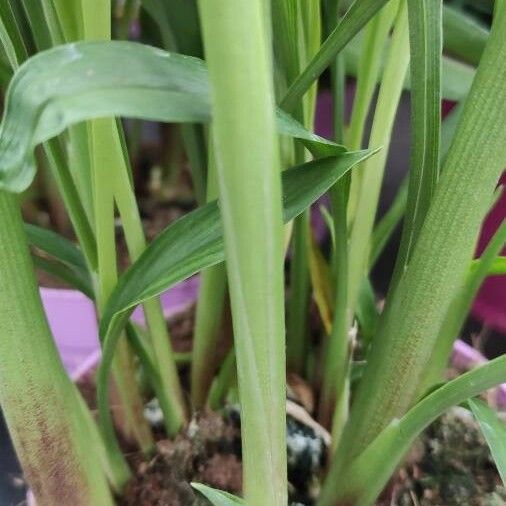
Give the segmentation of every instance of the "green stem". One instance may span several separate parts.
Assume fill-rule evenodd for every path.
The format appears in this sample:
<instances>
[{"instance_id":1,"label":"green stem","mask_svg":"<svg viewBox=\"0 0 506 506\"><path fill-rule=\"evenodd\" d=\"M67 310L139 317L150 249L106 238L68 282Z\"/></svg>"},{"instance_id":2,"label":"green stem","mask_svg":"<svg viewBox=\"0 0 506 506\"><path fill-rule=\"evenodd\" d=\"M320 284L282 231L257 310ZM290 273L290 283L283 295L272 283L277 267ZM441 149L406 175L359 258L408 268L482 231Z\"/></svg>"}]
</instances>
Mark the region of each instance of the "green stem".
<instances>
[{"instance_id":1,"label":"green stem","mask_svg":"<svg viewBox=\"0 0 506 506\"><path fill-rule=\"evenodd\" d=\"M310 211L306 211L295 219L292 236L292 258L290 270L290 294L288 310L287 331L287 366L289 371L304 375L308 348L309 329L308 312L310 292L309 257Z\"/></svg>"},{"instance_id":2,"label":"green stem","mask_svg":"<svg viewBox=\"0 0 506 506\"><path fill-rule=\"evenodd\" d=\"M62 196L67 211L79 242L83 251L91 272L96 272L97 266L97 252L94 234L78 193L76 186L69 171L60 145L58 139L47 142L44 146L52 172Z\"/></svg>"},{"instance_id":3,"label":"green stem","mask_svg":"<svg viewBox=\"0 0 506 506\"><path fill-rule=\"evenodd\" d=\"M115 141L113 134L116 128L115 119L98 119L87 123L91 171L93 205L98 257L98 274L96 299L99 316L117 282L114 199L114 178L105 172L112 167L117 167L118 162L115 151L111 149ZM126 437L134 437L143 452L150 453L154 447L154 442L149 425L143 415L143 401L136 381L134 356L124 335L118 344L113 367L113 374L121 408L119 412ZM82 16L83 35L86 40L111 40L111 1L100 2L96 1L90 2L82 0ZM112 451L118 453L118 446L106 440ZM117 460L121 461L122 455L117 454ZM118 169L112 169L114 175Z\"/></svg>"},{"instance_id":4,"label":"green stem","mask_svg":"<svg viewBox=\"0 0 506 506\"><path fill-rule=\"evenodd\" d=\"M92 504L109 505L113 504L104 473L96 461L97 448L79 405L79 399L63 368L46 321L39 295L18 206L15 197L0 191L0 276L2 283L0 294L0 330L2 337L0 341L0 398L3 411L26 478L40 506L52 506L56 504L69 504L84 506Z\"/></svg>"},{"instance_id":5,"label":"green stem","mask_svg":"<svg viewBox=\"0 0 506 506\"><path fill-rule=\"evenodd\" d=\"M312 59L306 67L292 84L281 103L281 107L289 112L295 108L305 94L328 66L329 66L337 55L348 43L379 10L386 4L388 0L357 0L351 7L333 31L321 46L318 52Z\"/></svg>"},{"instance_id":6,"label":"green stem","mask_svg":"<svg viewBox=\"0 0 506 506\"><path fill-rule=\"evenodd\" d=\"M114 214L113 187L114 178L105 175L104 168L113 166L117 162L110 147L111 135L111 130L114 120L106 119L94 120L89 125L89 133L93 183L93 191L95 226L98 256L98 275L96 295L97 307L100 315L117 281L117 275ZM136 440L144 452L149 453L152 449L154 444L147 422L143 416L143 404L138 387L136 383L133 356L126 340L122 338L118 346L113 368L116 390L120 400L119 420L123 428L125 436ZM116 459L120 461L120 454Z\"/></svg>"},{"instance_id":7,"label":"green stem","mask_svg":"<svg viewBox=\"0 0 506 506\"><path fill-rule=\"evenodd\" d=\"M496 5L496 14L490 38L465 106L454 140L447 155L440 180L408 267L387 304L378 332L369 355L369 360L355 398L346 439L354 446L350 453L356 455L395 417L403 414L412 403L436 344L440 329L451 302L462 282L470 261L480 225L489 207L490 197L503 170L506 158L506 90L503 85L506 75L506 68L502 63L506 55L506 5L502 2Z\"/></svg>"},{"instance_id":8,"label":"green stem","mask_svg":"<svg viewBox=\"0 0 506 506\"><path fill-rule=\"evenodd\" d=\"M384 72L375 112L369 145L372 148L382 148L379 153L364 164L362 171L362 179L358 196L357 208L350 239L349 250L354 253L350 258L349 265L348 294L349 316L353 317L360 285L367 272L370 243L388 151L391 134L402 90L402 86L407 70L409 59L408 25L405 1L402 1L395 24L395 29L386 66Z\"/></svg>"},{"instance_id":9,"label":"green stem","mask_svg":"<svg viewBox=\"0 0 506 506\"><path fill-rule=\"evenodd\" d=\"M201 409L206 403L213 377L217 367L216 356L219 340L219 332L222 324L227 290L226 268L223 263L204 270L201 274L201 281L197 306L195 324L192 355L191 390L192 405L196 409ZM218 184L216 170L216 163L212 145L209 149L209 166L207 184L207 201L210 202L218 198Z\"/></svg>"},{"instance_id":10,"label":"green stem","mask_svg":"<svg viewBox=\"0 0 506 506\"><path fill-rule=\"evenodd\" d=\"M232 384L236 382L236 362L234 348L228 354L223 363L218 374L213 382L212 387L209 393L208 403L210 408L216 410L222 405Z\"/></svg>"},{"instance_id":11,"label":"green stem","mask_svg":"<svg viewBox=\"0 0 506 506\"><path fill-rule=\"evenodd\" d=\"M275 125L275 113L270 43L271 39L268 2L264 0L203 0L199 3L212 90L214 118L213 133L217 164L228 276L230 289L241 408L245 500L251 506L277 506L287 503L285 392L285 375L283 285L283 239L280 165Z\"/></svg>"},{"instance_id":12,"label":"green stem","mask_svg":"<svg viewBox=\"0 0 506 506\"><path fill-rule=\"evenodd\" d=\"M174 436L179 430L185 419L185 413L183 396L169 334L159 299L152 299L143 304L144 311L154 353L154 359L160 375L163 387L159 392L163 394L164 399L159 399L164 412L164 421L168 436ZM115 123L111 121L111 128L109 138L111 142L109 146L115 161L111 166L114 170L113 185L114 196L117 203L128 248L131 258L135 262L146 248L145 238L134 192L125 160L120 136Z\"/></svg>"},{"instance_id":13,"label":"green stem","mask_svg":"<svg viewBox=\"0 0 506 506\"><path fill-rule=\"evenodd\" d=\"M192 404L195 409L200 409L205 406L208 395L217 366L216 353L220 335L219 333L223 320L223 313L227 291L226 270L224 263L204 270L201 274L201 280L196 315L192 355L191 388Z\"/></svg>"},{"instance_id":14,"label":"green stem","mask_svg":"<svg viewBox=\"0 0 506 506\"><path fill-rule=\"evenodd\" d=\"M347 144L351 150L360 149L364 140L364 135L367 117L370 110L382 64L385 47L393 23L399 8L399 0L392 0L372 18L366 27L362 44L362 50L358 69L355 94L349 129L347 133ZM357 209L359 194L362 182L362 171L353 171L348 208L348 219L352 224Z\"/></svg>"},{"instance_id":15,"label":"green stem","mask_svg":"<svg viewBox=\"0 0 506 506\"><path fill-rule=\"evenodd\" d=\"M349 339L348 332L351 319L347 312L348 240L347 217L347 207L349 191L349 175L337 183L330 191L331 198L334 230L336 245L332 260L333 271L336 281L334 294L335 300L332 330L327 342L323 359L323 370L321 390L319 402L319 421L326 427L332 427L334 447L337 444L348 415L349 383L346 379L349 367ZM334 138L337 143L344 143L344 121L345 72L342 56L337 56L331 67L331 78L333 101L333 112ZM337 19L340 1L334 2L330 21Z\"/></svg>"}]
</instances>

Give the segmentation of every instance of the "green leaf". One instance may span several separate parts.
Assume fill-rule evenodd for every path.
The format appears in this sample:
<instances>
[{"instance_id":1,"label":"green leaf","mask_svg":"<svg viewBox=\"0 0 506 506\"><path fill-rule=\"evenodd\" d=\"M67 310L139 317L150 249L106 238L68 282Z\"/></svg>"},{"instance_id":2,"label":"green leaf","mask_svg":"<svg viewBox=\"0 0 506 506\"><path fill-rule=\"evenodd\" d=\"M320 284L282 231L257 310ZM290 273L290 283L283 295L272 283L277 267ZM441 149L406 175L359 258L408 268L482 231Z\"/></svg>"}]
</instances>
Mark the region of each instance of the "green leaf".
<instances>
[{"instance_id":1,"label":"green leaf","mask_svg":"<svg viewBox=\"0 0 506 506\"><path fill-rule=\"evenodd\" d=\"M442 97L449 100L458 101L466 97L471 86L476 70L471 66L444 55L442 61ZM364 38L362 34L358 34L346 47L343 52L347 74L351 76L357 76L359 71L358 64L362 49L362 42ZM411 80L408 74L403 85L404 89L411 90ZM385 58L383 57L381 62L380 69L384 68L384 62ZM387 41L386 48L387 51L391 41Z\"/></svg>"},{"instance_id":2,"label":"green leaf","mask_svg":"<svg viewBox=\"0 0 506 506\"><path fill-rule=\"evenodd\" d=\"M506 67L498 64L506 50L506 3L498 2L493 27L460 120L455 136L445 160L440 179L409 264L395 289L389 296L362 381L356 391L348 431L343 438L357 452L397 415L409 408L419 394L420 381L436 346L440 328L452 300L464 279L482 222L489 209L492 195L506 164Z\"/></svg>"},{"instance_id":3,"label":"green leaf","mask_svg":"<svg viewBox=\"0 0 506 506\"><path fill-rule=\"evenodd\" d=\"M477 66L486 44L489 34L489 30L478 22L472 17L459 10L447 5L443 5L444 46L445 51L472 65Z\"/></svg>"},{"instance_id":4,"label":"green leaf","mask_svg":"<svg viewBox=\"0 0 506 506\"><path fill-rule=\"evenodd\" d=\"M50 261L45 258L36 255L32 255L34 265L51 276L69 285L73 288L80 291L92 300L94 299L94 292L88 276L85 278L80 276L75 272L66 266L65 265Z\"/></svg>"},{"instance_id":5,"label":"green leaf","mask_svg":"<svg viewBox=\"0 0 506 506\"><path fill-rule=\"evenodd\" d=\"M146 249L138 259L120 278L104 309L100 325L100 333L103 339L103 356L97 379L98 400L101 426L105 437L114 440L115 434L109 408L108 395L109 373L116 346L122 330L135 306L156 295L203 269L224 261L224 246L220 212L216 202L212 202L186 215L165 229ZM331 157L307 163L283 172L283 199L284 221L288 222L304 211L334 184L341 177L353 167L372 155L374 151L346 152L338 157Z\"/></svg>"},{"instance_id":6,"label":"green leaf","mask_svg":"<svg viewBox=\"0 0 506 506\"><path fill-rule=\"evenodd\" d=\"M492 263L489 269L488 274L488 275L492 276L499 275L506 275L506 256L498 256Z\"/></svg>"},{"instance_id":7,"label":"green leaf","mask_svg":"<svg viewBox=\"0 0 506 506\"><path fill-rule=\"evenodd\" d=\"M165 290L205 268L223 262L224 256L221 222L218 204L214 201L184 216L161 232L138 259L121 277L115 290L109 300L103 315L101 324L102 334L105 335L114 315L128 310L148 299L160 294ZM347 152L339 157L331 157L310 162L283 172L283 194L284 222L290 221L313 203L341 177L352 168L372 155L372 151Z\"/></svg>"},{"instance_id":8,"label":"green leaf","mask_svg":"<svg viewBox=\"0 0 506 506\"><path fill-rule=\"evenodd\" d=\"M336 504L353 504L357 506L366 506L372 504L385 485L397 466L416 438L425 428L448 409L486 390L506 381L506 354L466 373L438 388L426 396L407 412L402 418L393 420L352 462L346 461L338 454L327 477L318 506L330 506ZM337 492L335 485L339 481Z\"/></svg>"},{"instance_id":9,"label":"green leaf","mask_svg":"<svg viewBox=\"0 0 506 506\"><path fill-rule=\"evenodd\" d=\"M13 69L17 68L19 64L27 58L28 53L23 36L19 28L18 23L10 2L0 2L0 41L10 64Z\"/></svg>"},{"instance_id":10,"label":"green leaf","mask_svg":"<svg viewBox=\"0 0 506 506\"><path fill-rule=\"evenodd\" d=\"M426 378L422 390L429 387L434 383L440 381L444 373L453 348L454 343L464 323L480 287L486 278L490 274L499 253L502 249L506 241L506 222L504 222L495 233L480 258L472 262L463 282L455 294L439 331L438 342L429 361L425 375Z\"/></svg>"},{"instance_id":11,"label":"green leaf","mask_svg":"<svg viewBox=\"0 0 506 506\"><path fill-rule=\"evenodd\" d=\"M87 273L87 266L83 255L80 249L70 241L57 233L51 230L30 224L25 223L24 227L28 237L29 243L73 269Z\"/></svg>"},{"instance_id":12,"label":"green leaf","mask_svg":"<svg viewBox=\"0 0 506 506\"><path fill-rule=\"evenodd\" d=\"M498 417L497 413L484 402L478 399L471 399L467 402L479 424L485 438L488 444L500 475L503 482L506 486L506 424Z\"/></svg>"},{"instance_id":13,"label":"green leaf","mask_svg":"<svg viewBox=\"0 0 506 506\"><path fill-rule=\"evenodd\" d=\"M437 184L439 173L441 134L441 66L442 44L442 2L438 0L408 0L408 9L410 40L410 65L412 89L411 94L411 108L412 142L408 196L402 238L392 285L395 286L398 276L405 270L429 208Z\"/></svg>"},{"instance_id":14,"label":"green leaf","mask_svg":"<svg viewBox=\"0 0 506 506\"><path fill-rule=\"evenodd\" d=\"M247 506L244 500L231 494L227 492L215 489L199 483L192 482L191 486L198 491L203 495L215 506L231 506L240 505Z\"/></svg>"},{"instance_id":15,"label":"green leaf","mask_svg":"<svg viewBox=\"0 0 506 506\"><path fill-rule=\"evenodd\" d=\"M32 181L35 173L33 147L61 133L69 126L89 119L111 116L120 116L168 122L209 122L211 117L208 76L204 63L198 59L170 53L148 46L126 41L108 42L83 42L61 46L38 54L27 61L14 75L8 90L4 115L0 131L0 156L2 160L0 171L0 188L15 192L24 191ZM307 147L322 156L346 151L344 147L337 145L310 132L287 114L279 111L277 121L279 133L301 139Z\"/></svg>"},{"instance_id":16,"label":"green leaf","mask_svg":"<svg viewBox=\"0 0 506 506\"><path fill-rule=\"evenodd\" d=\"M387 2L389 0L356 0L351 6L334 30L324 42L317 53L290 87L283 100L280 105L284 110L291 111L311 86L331 63L336 56L348 43Z\"/></svg>"},{"instance_id":17,"label":"green leaf","mask_svg":"<svg viewBox=\"0 0 506 506\"><path fill-rule=\"evenodd\" d=\"M49 274L59 279L81 291L91 299L95 298L92 281L83 255L80 249L67 239L52 231L44 228L29 224L24 224L25 230L29 244L56 260L57 262L52 261L34 254L33 257L35 265Z\"/></svg>"},{"instance_id":18,"label":"green leaf","mask_svg":"<svg viewBox=\"0 0 506 506\"><path fill-rule=\"evenodd\" d=\"M387 244L396 228L401 221L405 211L407 203L408 191L408 180L406 177L401 184L393 201L389 209L374 228L371 240L371 250L369 262L369 266L373 267Z\"/></svg>"}]
</instances>

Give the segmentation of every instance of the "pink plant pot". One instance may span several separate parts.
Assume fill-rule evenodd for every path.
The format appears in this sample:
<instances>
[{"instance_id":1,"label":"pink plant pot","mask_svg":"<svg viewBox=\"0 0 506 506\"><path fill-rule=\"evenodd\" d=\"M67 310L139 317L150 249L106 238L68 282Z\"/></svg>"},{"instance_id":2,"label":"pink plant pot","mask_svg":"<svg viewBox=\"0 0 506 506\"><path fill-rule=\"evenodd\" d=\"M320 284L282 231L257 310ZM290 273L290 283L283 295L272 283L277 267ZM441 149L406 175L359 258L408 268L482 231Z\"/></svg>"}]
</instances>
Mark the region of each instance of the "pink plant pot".
<instances>
[{"instance_id":1,"label":"pink plant pot","mask_svg":"<svg viewBox=\"0 0 506 506\"><path fill-rule=\"evenodd\" d=\"M75 381L96 365L100 357L100 350L96 312L93 302L80 292L73 290L45 288L41 288L40 291L44 309L58 349L64 365L70 377ZM198 292L199 277L194 276L170 289L161 296L163 311L166 319L182 311L195 300ZM143 310L139 307L133 313L132 320L141 325L145 324Z\"/></svg>"}]
</instances>

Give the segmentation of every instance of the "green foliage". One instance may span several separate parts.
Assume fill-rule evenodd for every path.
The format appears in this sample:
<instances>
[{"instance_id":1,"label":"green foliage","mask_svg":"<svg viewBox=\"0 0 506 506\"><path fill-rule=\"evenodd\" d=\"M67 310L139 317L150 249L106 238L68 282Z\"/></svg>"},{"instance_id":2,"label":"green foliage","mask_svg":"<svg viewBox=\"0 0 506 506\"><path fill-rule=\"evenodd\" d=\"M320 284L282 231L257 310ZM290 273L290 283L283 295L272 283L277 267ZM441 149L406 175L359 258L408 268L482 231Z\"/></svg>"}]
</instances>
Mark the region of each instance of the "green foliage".
<instances>
[{"instance_id":1,"label":"green foliage","mask_svg":"<svg viewBox=\"0 0 506 506\"><path fill-rule=\"evenodd\" d=\"M198 491L203 495L210 501L213 506L228 506L241 505L246 506L246 503L242 499L232 495L226 492L214 489L205 485L198 483L192 483L192 487Z\"/></svg>"},{"instance_id":2,"label":"green foliage","mask_svg":"<svg viewBox=\"0 0 506 506\"><path fill-rule=\"evenodd\" d=\"M0 3L0 85L6 103L0 131L0 270L5 281L0 312L2 347L0 399L22 463L39 505L69 502L53 485L55 476L71 476L76 504L109 504L112 498L104 475L118 494L132 473L118 443L117 430L148 453L154 440L143 414L138 379L159 401L167 437L175 436L190 416L158 295L191 276L203 271L191 366L193 409L220 409L237 387L240 397L245 500L198 483L192 486L214 505L276 506L287 501L285 434L285 366L315 387L317 421L333 431L332 453L318 506L371 506L420 432L447 408L466 400L481 426L503 479L505 474L504 425L487 405L471 398L506 380L504 356L440 386L454 341L486 276L506 274L504 243L506 227L503 223L479 259L471 260L479 230L506 160L506 3L429 0L184 0L130 0L114 4L108 0L14 0ZM35 266L86 294L97 306L104 355L97 376L100 436L89 412L63 372L42 313L28 254L28 242ZM139 166L128 159L128 149L137 153L140 137L114 117L179 124L176 151L188 159L197 206L146 243L135 184L144 177ZM412 117L410 172L385 216L375 223L395 118L403 91L410 92ZM51 196L36 194L38 165L51 172L39 178L55 182L79 245L48 229L22 224L12 193L22 193L26 205L54 203ZM380 310L371 281L371 269L404 217L402 241L384 310ZM335 143L312 133L317 89L330 85ZM332 206L324 214L333 245L328 259L312 234L309 207L329 190ZM230 299L234 343L221 366L213 359ZM51 462L62 462L66 473L55 472L40 459L40 426L49 431ZM321 339L309 339L311 291L325 327ZM116 229L122 227L131 267L118 273ZM346 75L357 78L350 123L345 120ZM109 392L112 375L125 419L112 420ZM129 321L134 308L142 303L148 328L138 328ZM460 102L443 123L440 110L442 98ZM140 40L161 42L162 49L124 40L140 28ZM288 280L285 284L283 254L293 235ZM285 287L289 297L287 336L285 340ZM175 145L160 146L163 155ZM330 79L319 78L329 68Z\"/></svg>"},{"instance_id":3,"label":"green foliage","mask_svg":"<svg viewBox=\"0 0 506 506\"><path fill-rule=\"evenodd\" d=\"M501 477L504 484L506 484L506 424L501 420L496 412L481 400L475 399L470 399L468 403L475 417L479 423L486 440L489 446Z\"/></svg>"}]
</instances>

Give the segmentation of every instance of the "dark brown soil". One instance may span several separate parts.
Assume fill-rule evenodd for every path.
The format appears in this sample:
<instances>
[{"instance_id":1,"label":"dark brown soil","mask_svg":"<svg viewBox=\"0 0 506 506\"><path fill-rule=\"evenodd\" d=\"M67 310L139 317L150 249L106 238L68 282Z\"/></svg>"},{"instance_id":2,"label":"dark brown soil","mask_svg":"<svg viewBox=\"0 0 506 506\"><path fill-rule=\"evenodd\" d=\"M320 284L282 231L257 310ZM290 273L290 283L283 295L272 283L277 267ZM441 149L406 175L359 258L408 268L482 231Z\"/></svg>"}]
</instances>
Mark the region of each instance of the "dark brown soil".
<instances>
[{"instance_id":1,"label":"dark brown soil","mask_svg":"<svg viewBox=\"0 0 506 506\"><path fill-rule=\"evenodd\" d=\"M191 481L202 482L219 489L239 495L242 488L242 468L240 458L240 433L238 427L230 420L213 413L204 413L192 421L186 430L173 441L163 439L157 442L157 454L150 460L146 460L139 454L127 455L136 477L129 483L124 495L117 503L122 506L187 506L208 505L206 501L195 494L190 485Z\"/></svg>"}]
</instances>

